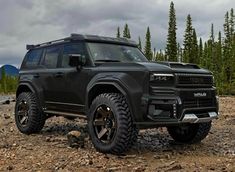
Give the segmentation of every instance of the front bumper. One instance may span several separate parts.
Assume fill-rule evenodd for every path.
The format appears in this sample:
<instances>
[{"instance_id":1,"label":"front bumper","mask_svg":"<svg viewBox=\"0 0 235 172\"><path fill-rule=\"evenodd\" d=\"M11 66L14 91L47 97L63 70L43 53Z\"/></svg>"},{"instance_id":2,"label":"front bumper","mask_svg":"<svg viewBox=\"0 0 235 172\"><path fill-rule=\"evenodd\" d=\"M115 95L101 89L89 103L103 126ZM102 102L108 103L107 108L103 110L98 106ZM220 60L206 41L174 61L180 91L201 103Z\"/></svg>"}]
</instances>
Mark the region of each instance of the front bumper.
<instances>
[{"instance_id":1,"label":"front bumper","mask_svg":"<svg viewBox=\"0 0 235 172\"><path fill-rule=\"evenodd\" d=\"M208 117L203 117L201 118L197 116L198 115L192 113L190 114L185 114L182 120L183 123L199 123L208 122L214 119L217 119L218 117L218 113L214 112L208 112Z\"/></svg>"},{"instance_id":2,"label":"front bumper","mask_svg":"<svg viewBox=\"0 0 235 172\"><path fill-rule=\"evenodd\" d=\"M144 95L142 98L142 110L144 115L142 120L136 124L139 125L145 125L147 126L152 124L154 126L159 125L157 126L177 125L187 123L200 123L212 121L214 119L218 118L218 98L216 97L215 88L199 89L184 89L175 89L169 90L165 89L160 91L154 95ZM199 92L205 92L207 96L203 97L193 97L194 93L198 93Z\"/></svg>"}]
</instances>

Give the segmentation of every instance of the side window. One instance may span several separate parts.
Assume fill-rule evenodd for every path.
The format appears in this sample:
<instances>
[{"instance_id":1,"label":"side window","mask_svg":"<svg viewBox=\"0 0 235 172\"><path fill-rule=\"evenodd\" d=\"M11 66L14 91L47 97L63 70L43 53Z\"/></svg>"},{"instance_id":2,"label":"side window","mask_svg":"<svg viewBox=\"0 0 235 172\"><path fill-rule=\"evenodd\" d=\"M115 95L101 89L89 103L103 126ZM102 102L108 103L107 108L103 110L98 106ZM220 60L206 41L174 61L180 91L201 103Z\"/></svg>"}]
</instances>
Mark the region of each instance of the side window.
<instances>
[{"instance_id":1,"label":"side window","mask_svg":"<svg viewBox=\"0 0 235 172\"><path fill-rule=\"evenodd\" d=\"M60 47L50 47L52 48L47 48L46 51L42 64L44 66L48 68L56 68L57 66L58 59L60 52Z\"/></svg>"},{"instance_id":2,"label":"side window","mask_svg":"<svg viewBox=\"0 0 235 172\"><path fill-rule=\"evenodd\" d=\"M66 68L70 67L69 62L69 54L79 54L83 56L84 54L85 56L84 49L84 44L82 43L76 43L72 44L68 44L64 46L64 48L62 60L61 66L62 68Z\"/></svg>"},{"instance_id":3,"label":"side window","mask_svg":"<svg viewBox=\"0 0 235 172\"><path fill-rule=\"evenodd\" d=\"M27 56L26 59L25 66L28 67L33 67L38 65L42 54L42 49L37 49L29 51Z\"/></svg>"}]
</instances>

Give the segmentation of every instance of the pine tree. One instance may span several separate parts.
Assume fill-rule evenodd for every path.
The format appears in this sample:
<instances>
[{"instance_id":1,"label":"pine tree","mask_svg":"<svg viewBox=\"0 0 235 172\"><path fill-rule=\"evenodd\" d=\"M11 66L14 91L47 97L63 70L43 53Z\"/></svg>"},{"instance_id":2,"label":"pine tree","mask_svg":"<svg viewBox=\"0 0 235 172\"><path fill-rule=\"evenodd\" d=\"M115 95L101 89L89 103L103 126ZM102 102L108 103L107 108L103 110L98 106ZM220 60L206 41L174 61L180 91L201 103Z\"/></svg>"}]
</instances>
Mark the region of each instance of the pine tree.
<instances>
[{"instance_id":1,"label":"pine tree","mask_svg":"<svg viewBox=\"0 0 235 172\"><path fill-rule=\"evenodd\" d=\"M191 50L191 54L190 52L191 56L189 58L189 62L192 63L199 64L198 49L198 45L196 31L197 30L193 29L192 41Z\"/></svg>"},{"instance_id":2,"label":"pine tree","mask_svg":"<svg viewBox=\"0 0 235 172\"><path fill-rule=\"evenodd\" d=\"M146 41L144 49L144 53L148 60L152 60L152 56L151 43L151 36L149 27L147 27L146 37Z\"/></svg>"},{"instance_id":3,"label":"pine tree","mask_svg":"<svg viewBox=\"0 0 235 172\"><path fill-rule=\"evenodd\" d=\"M212 22L211 27L211 32L210 39L213 44L214 42L214 38L215 40L214 35L214 26Z\"/></svg>"},{"instance_id":4,"label":"pine tree","mask_svg":"<svg viewBox=\"0 0 235 172\"><path fill-rule=\"evenodd\" d=\"M120 38L120 28L118 26L117 31L116 37L119 38Z\"/></svg>"},{"instance_id":5,"label":"pine tree","mask_svg":"<svg viewBox=\"0 0 235 172\"><path fill-rule=\"evenodd\" d=\"M176 27L176 16L175 11L174 4L172 1L170 5L169 18L168 34L167 37L167 44L166 51L168 58L169 61L177 61L177 47L176 32L177 28Z\"/></svg>"},{"instance_id":6,"label":"pine tree","mask_svg":"<svg viewBox=\"0 0 235 172\"><path fill-rule=\"evenodd\" d=\"M228 88L231 82L232 76L231 64L230 49L230 44L231 36L229 20L229 14L227 11L225 15L224 31L225 39L224 37L223 50L223 56L224 66L225 74L226 78L225 78L228 85L227 84Z\"/></svg>"},{"instance_id":7,"label":"pine tree","mask_svg":"<svg viewBox=\"0 0 235 172\"><path fill-rule=\"evenodd\" d=\"M123 32L123 37L126 38L130 39L131 37L130 31L128 25L129 24L125 24Z\"/></svg>"},{"instance_id":8,"label":"pine tree","mask_svg":"<svg viewBox=\"0 0 235 172\"><path fill-rule=\"evenodd\" d=\"M235 34L234 29L235 29L234 26L234 16L235 18L233 8L231 8L230 13L230 18L229 22L230 26L230 35L231 41L234 41L233 37L234 39L234 32Z\"/></svg>"},{"instance_id":9,"label":"pine tree","mask_svg":"<svg viewBox=\"0 0 235 172\"><path fill-rule=\"evenodd\" d=\"M204 68L208 68L208 51L207 40L204 44L203 57L201 63L202 67Z\"/></svg>"},{"instance_id":10,"label":"pine tree","mask_svg":"<svg viewBox=\"0 0 235 172\"><path fill-rule=\"evenodd\" d=\"M222 59L222 40L221 33L219 30L218 36L218 40L215 44L214 62L215 63L214 66L214 70L213 72L217 88L218 92L220 93L222 92L221 88L222 90L222 84L224 81L224 73Z\"/></svg>"},{"instance_id":11,"label":"pine tree","mask_svg":"<svg viewBox=\"0 0 235 172\"><path fill-rule=\"evenodd\" d=\"M165 61L165 55L163 53L161 49L160 50L160 51L156 53L155 61Z\"/></svg>"},{"instance_id":12,"label":"pine tree","mask_svg":"<svg viewBox=\"0 0 235 172\"><path fill-rule=\"evenodd\" d=\"M183 57L182 49L180 45L180 43L178 43L177 46L177 57L179 62L182 62L182 55Z\"/></svg>"},{"instance_id":13,"label":"pine tree","mask_svg":"<svg viewBox=\"0 0 235 172\"><path fill-rule=\"evenodd\" d=\"M127 38L131 39L130 29L128 27L128 33L127 31L128 35L127 33L128 37Z\"/></svg>"},{"instance_id":14,"label":"pine tree","mask_svg":"<svg viewBox=\"0 0 235 172\"><path fill-rule=\"evenodd\" d=\"M202 65L203 51L203 45L202 40L200 37L199 43L198 50L199 64Z\"/></svg>"},{"instance_id":15,"label":"pine tree","mask_svg":"<svg viewBox=\"0 0 235 172\"><path fill-rule=\"evenodd\" d=\"M213 23L211 24L211 28L210 39L208 41L208 59L210 64L209 67L210 70L214 71L216 70L215 53L216 49L215 44L214 27Z\"/></svg>"},{"instance_id":16,"label":"pine tree","mask_svg":"<svg viewBox=\"0 0 235 172\"><path fill-rule=\"evenodd\" d=\"M142 45L140 35L138 38L138 47L142 52Z\"/></svg>"},{"instance_id":17,"label":"pine tree","mask_svg":"<svg viewBox=\"0 0 235 172\"><path fill-rule=\"evenodd\" d=\"M231 91L230 93L235 94L235 32L234 23L235 18L233 8L231 8L230 13L230 18L229 22L230 26L230 57L231 61L230 59L231 65L231 79L230 83Z\"/></svg>"},{"instance_id":18,"label":"pine tree","mask_svg":"<svg viewBox=\"0 0 235 172\"><path fill-rule=\"evenodd\" d=\"M5 68L4 67L0 68L2 69L1 72L1 86L3 93L7 93L7 85L6 81L7 79L5 71Z\"/></svg>"},{"instance_id":19,"label":"pine tree","mask_svg":"<svg viewBox=\"0 0 235 172\"><path fill-rule=\"evenodd\" d=\"M156 61L156 48L154 46L152 57L152 61Z\"/></svg>"},{"instance_id":20,"label":"pine tree","mask_svg":"<svg viewBox=\"0 0 235 172\"><path fill-rule=\"evenodd\" d=\"M191 54L192 48L192 41L193 33L192 20L190 14L187 16L186 23L186 27L184 37L184 44L183 42L184 46L183 59L184 62L190 62L190 57L193 55Z\"/></svg>"}]
</instances>

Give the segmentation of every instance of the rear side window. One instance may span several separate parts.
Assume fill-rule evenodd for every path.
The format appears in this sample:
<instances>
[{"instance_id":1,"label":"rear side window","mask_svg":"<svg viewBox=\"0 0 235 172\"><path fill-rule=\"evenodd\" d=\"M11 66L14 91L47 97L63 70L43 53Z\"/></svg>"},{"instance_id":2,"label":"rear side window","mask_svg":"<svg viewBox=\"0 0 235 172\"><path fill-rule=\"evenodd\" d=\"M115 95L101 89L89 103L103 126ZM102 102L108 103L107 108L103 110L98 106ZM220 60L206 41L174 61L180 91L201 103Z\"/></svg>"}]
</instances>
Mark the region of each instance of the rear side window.
<instances>
[{"instance_id":1,"label":"rear side window","mask_svg":"<svg viewBox=\"0 0 235 172\"><path fill-rule=\"evenodd\" d=\"M26 59L25 66L28 67L33 67L38 65L42 54L42 49L34 49L36 50L32 50L28 52Z\"/></svg>"},{"instance_id":2,"label":"rear side window","mask_svg":"<svg viewBox=\"0 0 235 172\"><path fill-rule=\"evenodd\" d=\"M47 48L46 51L42 64L44 66L48 68L56 68L57 66L57 64L60 52L60 47L50 47L52 48Z\"/></svg>"},{"instance_id":3,"label":"rear side window","mask_svg":"<svg viewBox=\"0 0 235 172\"><path fill-rule=\"evenodd\" d=\"M62 60L61 66L62 68L66 68L70 67L69 62L69 54L79 54L83 56L84 54L85 56L84 45L83 43L75 43L73 44L68 44L64 46L64 48Z\"/></svg>"}]
</instances>

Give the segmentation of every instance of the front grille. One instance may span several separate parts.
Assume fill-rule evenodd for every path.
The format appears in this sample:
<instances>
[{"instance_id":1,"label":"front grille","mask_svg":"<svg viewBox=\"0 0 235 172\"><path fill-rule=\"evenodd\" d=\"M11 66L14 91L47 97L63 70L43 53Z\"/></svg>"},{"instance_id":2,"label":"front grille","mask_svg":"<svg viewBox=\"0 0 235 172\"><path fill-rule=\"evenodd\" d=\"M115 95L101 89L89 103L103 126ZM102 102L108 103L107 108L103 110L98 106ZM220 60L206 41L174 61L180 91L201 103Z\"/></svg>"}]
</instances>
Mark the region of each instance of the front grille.
<instances>
[{"instance_id":1,"label":"front grille","mask_svg":"<svg viewBox=\"0 0 235 172\"><path fill-rule=\"evenodd\" d=\"M205 107L210 107L214 105L213 99L186 99L184 100L183 101L183 107L186 108L190 108Z\"/></svg>"},{"instance_id":2,"label":"front grille","mask_svg":"<svg viewBox=\"0 0 235 172\"><path fill-rule=\"evenodd\" d=\"M210 75L201 75L185 74L179 74L175 75L177 76L177 86L184 87L212 87L213 85L213 77Z\"/></svg>"}]
</instances>

